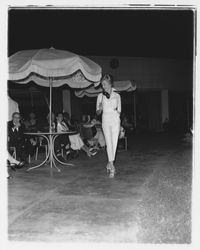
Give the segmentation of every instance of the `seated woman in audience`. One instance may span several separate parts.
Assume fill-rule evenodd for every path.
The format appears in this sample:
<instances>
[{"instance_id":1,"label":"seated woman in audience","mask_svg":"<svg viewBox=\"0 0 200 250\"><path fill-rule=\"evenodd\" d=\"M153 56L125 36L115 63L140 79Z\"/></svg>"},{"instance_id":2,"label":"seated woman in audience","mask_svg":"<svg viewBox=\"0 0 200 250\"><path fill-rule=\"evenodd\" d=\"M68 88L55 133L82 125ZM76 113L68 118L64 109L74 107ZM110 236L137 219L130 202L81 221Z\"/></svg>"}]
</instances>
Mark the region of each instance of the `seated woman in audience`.
<instances>
[{"instance_id":1,"label":"seated woman in audience","mask_svg":"<svg viewBox=\"0 0 200 250\"><path fill-rule=\"evenodd\" d=\"M32 132L37 132L38 127L37 125L37 121L36 114L33 112L32 112L28 114L28 119L25 120L24 123L26 130Z\"/></svg>"},{"instance_id":2,"label":"seated woman in audience","mask_svg":"<svg viewBox=\"0 0 200 250\"><path fill-rule=\"evenodd\" d=\"M80 123L76 120L71 117L70 116L67 112L64 112L63 114L63 118L65 122L66 123L68 128L71 130L80 131ZM79 134L79 135L81 138L83 142L86 146L90 147L90 146L85 138L81 137L83 136ZM81 124L82 126L82 121Z\"/></svg>"},{"instance_id":3,"label":"seated woman in audience","mask_svg":"<svg viewBox=\"0 0 200 250\"><path fill-rule=\"evenodd\" d=\"M20 168L24 166L25 164L25 162L16 160L8 151L8 159L9 165L14 166L17 168Z\"/></svg>"},{"instance_id":4,"label":"seated woman in audience","mask_svg":"<svg viewBox=\"0 0 200 250\"><path fill-rule=\"evenodd\" d=\"M15 171L17 170L15 169L19 169L23 167L24 167L25 163L26 162L21 161L21 162L17 160L8 152L8 162L7 160L8 166L7 164L8 168L8 177L6 178L10 179L14 177L13 176L10 170Z\"/></svg>"},{"instance_id":5,"label":"seated woman in audience","mask_svg":"<svg viewBox=\"0 0 200 250\"><path fill-rule=\"evenodd\" d=\"M90 157L96 154L96 152L92 152L92 149L88 148L83 142L81 138L79 133L78 133L74 135L69 135L70 146L72 150L77 151L81 150L81 149ZM69 128L67 124L66 124L64 120L63 113L58 113L56 118L57 122L55 126L56 131L60 133L65 132L65 131L69 130Z\"/></svg>"},{"instance_id":6,"label":"seated woman in audience","mask_svg":"<svg viewBox=\"0 0 200 250\"><path fill-rule=\"evenodd\" d=\"M88 124L83 125L83 126L88 127L90 127L91 128L93 137L92 140L88 140L90 144L90 141L94 141L93 142L96 149L103 148L105 147L105 139L102 128L102 125L97 115L94 115L94 116L90 123Z\"/></svg>"}]
</instances>

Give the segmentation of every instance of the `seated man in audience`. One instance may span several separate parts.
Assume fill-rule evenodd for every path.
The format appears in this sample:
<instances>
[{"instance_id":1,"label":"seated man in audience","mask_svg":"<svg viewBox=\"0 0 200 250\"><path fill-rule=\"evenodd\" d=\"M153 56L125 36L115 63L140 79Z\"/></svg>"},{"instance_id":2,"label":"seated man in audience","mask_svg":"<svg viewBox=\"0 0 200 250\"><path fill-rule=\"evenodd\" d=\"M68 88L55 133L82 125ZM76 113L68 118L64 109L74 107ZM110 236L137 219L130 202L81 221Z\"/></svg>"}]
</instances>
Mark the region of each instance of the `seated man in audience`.
<instances>
[{"instance_id":1,"label":"seated man in audience","mask_svg":"<svg viewBox=\"0 0 200 250\"><path fill-rule=\"evenodd\" d=\"M73 130L77 131L79 129L77 128L78 124L77 126L78 122L76 120L71 117L70 116L68 113L69 112L64 112L63 115L63 119L65 123L66 123L68 128L70 129L68 130Z\"/></svg>"},{"instance_id":2,"label":"seated man in audience","mask_svg":"<svg viewBox=\"0 0 200 250\"><path fill-rule=\"evenodd\" d=\"M58 160L63 161L64 161L64 159L62 155L62 149L66 151L66 156L68 159L69 155L69 140L67 136L66 136L61 135L57 136L54 142L54 151ZM52 132L57 132L57 128L58 122L56 117L54 113L52 111L51 116L51 126ZM48 122L43 129L44 131L49 132L50 117L50 113L49 112L46 118ZM43 138L40 139L43 140Z\"/></svg>"},{"instance_id":3,"label":"seated man in audience","mask_svg":"<svg viewBox=\"0 0 200 250\"><path fill-rule=\"evenodd\" d=\"M88 148L84 143L81 138L79 133L77 131L77 134L71 135L69 135L70 146L72 150L76 151L77 153L79 150L83 150L89 157L96 154L97 153L91 150L93 149ZM69 130L69 128L67 124L66 124L64 120L63 113L58 113L56 119L57 119L56 130L57 132L61 133ZM67 136L66 134L65 136Z\"/></svg>"},{"instance_id":4,"label":"seated man in audience","mask_svg":"<svg viewBox=\"0 0 200 250\"><path fill-rule=\"evenodd\" d=\"M21 124L20 119L21 119L20 114L19 112L14 112L12 116L12 120L8 122L8 151L10 151L10 147L15 147L16 149L16 156L19 161L25 161L27 155L25 149L25 142L24 131L25 129L23 124Z\"/></svg>"}]
</instances>

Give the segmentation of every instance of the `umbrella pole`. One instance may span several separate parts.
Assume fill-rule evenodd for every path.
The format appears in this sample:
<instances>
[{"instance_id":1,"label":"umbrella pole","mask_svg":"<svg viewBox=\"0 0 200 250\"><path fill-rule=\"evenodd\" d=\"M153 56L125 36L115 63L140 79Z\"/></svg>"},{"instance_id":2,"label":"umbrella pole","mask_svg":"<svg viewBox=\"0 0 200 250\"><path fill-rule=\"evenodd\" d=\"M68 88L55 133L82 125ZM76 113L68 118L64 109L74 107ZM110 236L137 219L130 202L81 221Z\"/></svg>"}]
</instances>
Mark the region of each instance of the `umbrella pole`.
<instances>
[{"instance_id":1,"label":"umbrella pole","mask_svg":"<svg viewBox=\"0 0 200 250\"><path fill-rule=\"evenodd\" d=\"M51 132L52 134L52 79L50 76L49 80L50 92L50 99L49 103L50 109L49 124L49 133L50 133L49 137L50 141L49 148L50 154L49 156L50 160L49 158L50 162L50 167L52 170L53 160L53 142Z\"/></svg>"},{"instance_id":2,"label":"umbrella pole","mask_svg":"<svg viewBox=\"0 0 200 250\"><path fill-rule=\"evenodd\" d=\"M51 134L52 130L52 78L49 78L50 93L50 98L49 105L50 109L49 107L50 111L49 109L50 114L49 119L49 131Z\"/></svg>"},{"instance_id":3,"label":"umbrella pole","mask_svg":"<svg viewBox=\"0 0 200 250\"><path fill-rule=\"evenodd\" d=\"M49 103L50 109L50 119L49 136L49 159L50 163L51 175L53 174L52 170L53 164L54 166L58 171L59 173L60 171L60 170L56 165L55 161L54 160L55 155L54 150L54 142L56 138L54 137L53 136L52 132L56 132L52 129L52 88L53 80L50 76L49 80L50 92L50 105Z\"/></svg>"}]
</instances>

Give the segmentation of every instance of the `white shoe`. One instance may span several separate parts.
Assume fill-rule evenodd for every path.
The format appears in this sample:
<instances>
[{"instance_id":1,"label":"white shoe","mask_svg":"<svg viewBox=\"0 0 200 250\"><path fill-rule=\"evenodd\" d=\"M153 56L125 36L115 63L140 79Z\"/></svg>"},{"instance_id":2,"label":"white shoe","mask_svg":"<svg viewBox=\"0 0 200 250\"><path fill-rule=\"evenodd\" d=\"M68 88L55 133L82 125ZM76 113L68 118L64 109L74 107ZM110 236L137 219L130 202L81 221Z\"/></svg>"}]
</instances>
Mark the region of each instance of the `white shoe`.
<instances>
[{"instance_id":1,"label":"white shoe","mask_svg":"<svg viewBox=\"0 0 200 250\"><path fill-rule=\"evenodd\" d=\"M116 171L114 166L112 165L110 165L110 171L109 178L114 178L115 176Z\"/></svg>"},{"instance_id":2,"label":"white shoe","mask_svg":"<svg viewBox=\"0 0 200 250\"><path fill-rule=\"evenodd\" d=\"M109 171L111 171L111 166L109 162L106 166L106 169L109 174Z\"/></svg>"},{"instance_id":3,"label":"white shoe","mask_svg":"<svg viewBox=\"0 0 200 250\"><path fill-rule=\"evenodd\" d=\"M70 150L68 150L67 152L66 150L66 155L70 154Z\"/></svg>"},{"instance_id":4,"label":"white shoe","mask_svg":"<svg viewBox=\"0 0 200 250\"><path fill-rule=\"evenodd\" d=\"M113 171L114 170L110 171L109 178L114 178L115 176L115 170Z\"/></svg>"},{"instance_id":5,"label":"white shoe","mask_svg":"<svg viewBox=\"0 0 200 250\"><path fill-rule=\"evenodd\" d=\"M90 149L89 151L92 156L96 155L97 153L97 151L93 149Z\"/></svg>"}]
</instances>

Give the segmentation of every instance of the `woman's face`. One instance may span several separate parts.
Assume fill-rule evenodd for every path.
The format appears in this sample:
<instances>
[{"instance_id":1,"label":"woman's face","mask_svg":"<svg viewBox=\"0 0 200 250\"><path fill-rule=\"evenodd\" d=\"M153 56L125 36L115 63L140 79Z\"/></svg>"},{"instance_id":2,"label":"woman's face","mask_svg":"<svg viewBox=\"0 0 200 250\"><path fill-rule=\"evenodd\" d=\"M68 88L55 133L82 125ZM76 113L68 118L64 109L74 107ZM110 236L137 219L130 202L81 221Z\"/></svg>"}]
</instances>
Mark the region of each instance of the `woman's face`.
<instances>
[{"instance_id":1,"label":"woman's face","mask_svg":"<svg viewBox=\"0 0 200 250\"><path fill-rule=\"evenodd\" d=\"M62 114L58 114L57 119L58 122L62 122L63 120L63 115Z\"/></svg>"},{"instance_id":2,"label":"woman's face","mask_svg":"<svg viewBox=\"0 0 200 250\"><path fill-rule=\"evenodd\" d=\"M51 118L52 122L56 121L55 120L55 114L53 112ZM50 122L50 114L48 114L47 117L48 122Z\"/></svg>"},{"instance_id":3,"label":"woman's face","mask_svg":"<svg viewBox=\"0 0 200 250\"><path fill-rule=\"evenodd\" d=\"M102 86L105 91L109 93L110 93L112 87L109 81L105 80L102 81Z\"/></svg>"}]
</instances>

